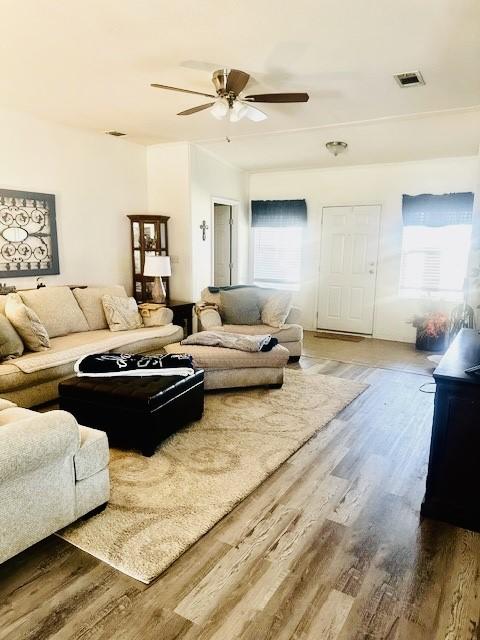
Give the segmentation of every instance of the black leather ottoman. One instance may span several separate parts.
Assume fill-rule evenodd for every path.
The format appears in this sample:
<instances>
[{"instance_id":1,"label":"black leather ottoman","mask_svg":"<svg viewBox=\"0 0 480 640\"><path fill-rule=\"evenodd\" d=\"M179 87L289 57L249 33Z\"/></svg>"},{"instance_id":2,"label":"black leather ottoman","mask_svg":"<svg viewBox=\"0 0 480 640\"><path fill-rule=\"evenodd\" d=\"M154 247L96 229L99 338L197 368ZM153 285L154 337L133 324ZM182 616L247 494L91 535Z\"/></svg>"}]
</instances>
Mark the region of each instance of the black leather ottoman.
<instances>
[{"instance_id":1,"label":"black leather ottoman","mask_svg":"<svg viewBox=\"0 0 480 640\"><path fill-rule=\"evenodd\" d=\"M152 456L158 444L165 438L185 425L202 417L204 404L204 369L197 369L192 376L113 377L105 378L73 377L59 384L59 407L73 414L79 423L105 431L112 445L138 449L146 456Z\"/></svg>"}]
</instances>

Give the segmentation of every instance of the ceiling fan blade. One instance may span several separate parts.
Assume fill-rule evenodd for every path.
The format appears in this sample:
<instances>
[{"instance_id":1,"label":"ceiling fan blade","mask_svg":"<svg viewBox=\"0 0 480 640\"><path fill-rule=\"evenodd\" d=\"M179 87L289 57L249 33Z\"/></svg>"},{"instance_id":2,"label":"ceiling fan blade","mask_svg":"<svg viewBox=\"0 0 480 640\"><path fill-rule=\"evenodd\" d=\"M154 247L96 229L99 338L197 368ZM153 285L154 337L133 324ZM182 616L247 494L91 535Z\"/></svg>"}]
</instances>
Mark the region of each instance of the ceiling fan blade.
<instances>
[{"instance_id":1,"label":"ceiling fan blade","mask_svg":"<svg viewBox=\"0 0 480 640\"><path fill-rule=\"evenodd\" d=\"M307 102L309 99L309 95L306 93L272 93L270 94L257 94L244 97L243 100L251 102L276 103L290 103Z\"/></svg>"},{"instance_id":2,"label":"ceiling fan blade","mask_svg":"<svg viewBox=\"0 0 480 640\"><path fill-rule=\"evenodd\" d=\"M261 110L246 103L244 103L247 109L245 113L245 117L250 120L254 122L258 122L267 119L267 115Z\"/></svg>"},{"instance_id":3,"label":"ceiling fan blade","mask_svg":"<svg viewBox=\"0 0 480 640\"><path fill-rule=\"evenodd\" d=\"M240 70L231 69L228 74L226 85L226 92L233 92L236 96L243 90L249 81L250 75Z\"/></svg>"},{"instance_id":4,"label":"ceiling fan blade","mask_svg":"<svg viewBox=\"0 0 480 640\"><path fill-rule=\"evenodd\" d=\"M178 113L177 115L184 116L193 114L206 109L214 105L215 101L210 103L204 104L199 106L188 109Z\"/></svg>"},{"instance_id":5,"label":"ceiling fan blade","mask_svg":"<svg viewBox=\"0 0 480 640\"><path fill-rule=\"evenodd\" d=\"M216 98L216 96L211 94L194 91L170 86L153 83L149 86L156 88L164 89L174 91L186 93L190 94L203 96L205 97Z\"/></svg>"}]
</instances>

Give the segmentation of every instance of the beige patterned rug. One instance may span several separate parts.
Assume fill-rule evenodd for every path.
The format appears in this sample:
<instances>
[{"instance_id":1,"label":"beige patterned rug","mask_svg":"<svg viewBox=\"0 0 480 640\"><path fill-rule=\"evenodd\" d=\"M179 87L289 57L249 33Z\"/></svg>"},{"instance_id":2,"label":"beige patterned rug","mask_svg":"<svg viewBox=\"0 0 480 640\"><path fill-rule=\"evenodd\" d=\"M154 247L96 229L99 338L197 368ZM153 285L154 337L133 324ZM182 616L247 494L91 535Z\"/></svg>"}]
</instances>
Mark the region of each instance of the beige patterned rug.
<instances>
[{"instance_id":1,"label":"beige patterned rug","mask_svg":"<svg viewBox=\"0 0 480 640\"><path fill-rule=\"evenodd\" d=\"M253 490L303 444L364 390L368 385L320 374L307 375L301 371L286 370L286 379L282 389L257 389L206 394L204 419L190 427L175 434L163 443L150 459L133 452L112 450L110 467L111 481L111 499L105 511L90 519L70 526L61 533L61 537L121 571L148 584Z\"/></svg>"}]
</instances>

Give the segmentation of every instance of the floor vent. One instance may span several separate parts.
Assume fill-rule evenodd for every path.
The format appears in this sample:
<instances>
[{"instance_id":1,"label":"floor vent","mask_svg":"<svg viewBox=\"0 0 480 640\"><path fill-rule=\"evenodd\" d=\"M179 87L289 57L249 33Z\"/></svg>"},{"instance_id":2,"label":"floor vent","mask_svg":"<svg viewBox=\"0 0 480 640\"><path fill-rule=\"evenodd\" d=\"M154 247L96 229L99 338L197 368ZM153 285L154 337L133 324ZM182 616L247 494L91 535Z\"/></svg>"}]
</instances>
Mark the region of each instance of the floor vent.
<instances>
[{"instance_id":1,"label":"floor vent","mask_svg":"<svg viewBox=\"0 0 480 640\"><path fill-rule=\"evenodd\" d=\"M425 82L422 75L419 71L414 71L412 72L407 72L396 74L395 73L394 77L398 84L402 87L408 87L412 86L425 85Z\"/></svg>"}]
</instances>

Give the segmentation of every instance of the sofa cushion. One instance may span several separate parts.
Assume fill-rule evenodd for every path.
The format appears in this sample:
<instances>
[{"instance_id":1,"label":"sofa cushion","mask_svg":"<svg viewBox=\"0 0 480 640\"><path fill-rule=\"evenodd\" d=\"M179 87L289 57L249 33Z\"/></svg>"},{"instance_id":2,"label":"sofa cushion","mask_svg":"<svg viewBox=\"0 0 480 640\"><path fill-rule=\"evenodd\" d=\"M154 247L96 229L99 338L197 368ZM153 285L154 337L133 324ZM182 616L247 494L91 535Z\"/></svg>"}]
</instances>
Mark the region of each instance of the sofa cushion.
<instances>
[{"instance_id":1,"label":"sofa cushion","mask_svg":"<svg viewBox=\"0 0 480 640\"><path fill-rule=\"evenodd\" d=\"M24 304L20 296L16 294L8 294L5 309L7 317L21 337L26 347L30 350L35 352L45 350L50 347L49 337L46 329L35 312Z\"/></svg>"},{"instance_id":2,"label":"sofa cushion","mask_svg":"<svg viewBox=\"0 0 480 640\"><path fill-rule=\"evenodd\" d=\"M6 316L0 313L0 360L4 360L10 358L22 355L24 348L23 342L15 329Z\"/></svg>"},{"instance_id":3,"label":"sofa cushion","mask_svg":"<svg viewBox=\"0 0 480 640\"><path fill-rule=\"evenodd\" d=\"M50 338L67 335L71 333L87 331L89 328L85 317L69 287L63 286L56 287L44 287L35 290L23 291L19 294L23 302L38 315L39 319L45 327Z\"/></svg>"},{"instance_id":4,"label":"sofa cushion","mask_svg":"<svg viewBox=\"0 0 480 640\"><path fill-rule=\"evenodd\" d=\"M221 315L225 323L233 324L254 325L261 323L261 311L258 299L254 291L250 288L234 289L220 292L221 306Z\"/></svg>"},{"instance_id":5,"label":"sofa cushion","mask_svg":"<svg viewBox=\"0 0 480 640\"><path fill-rule=\"evenodd\" d=\"M113 332L131 330L137 329L143 326L143 322L135 299L131 297L126 298L108 295L102 296L102 303L109 328Z\"/></svg>"},{"instance_id":6,"label":"sofa cushion","mask_svg":"<svg viewBox=\"0 0 480 640\"><path fill-rule=\"evenodd\" d=\"M186 353L192 355L196 366L205 369L226 369L263 367L272 368L285 367L289 358L289 353L287 349L279 345L275 346L271 351L251 353L222 347L213 347L193 345L181 345L179 342L165 346L165 352L170 353Z\"/></svg>"},{"instance_id":7,"label":"sofa cushion","mask_svg":"<svg viewBox=\"0 0 480 640\"><path fill-rule=\"evenodd\" d=\"M109 451L108 440L105 432L80 425L79 424L80 442L80 447L74 456L75 477L77 481L82 480L94 475L103 469L107 467L109 460Z\"/></svg>"},{"instance_id":8,"label":"sofa cushion","mask_svg":"<svg viewBox=\"0 0 480 640\"><path fill-rule=\"evenodd\" d=\"M292 303L291 305L292 296L291 292L285 291L277 291L269 296L262 308L261 315L261 319L263 323L272 327L283 327L291 309Z\"/></svg>"},{"instance_id":9,"label":"sofa cushion","mask_svg":"<svg viewBox=\"0 0 480 640\"><path fill-rule=\"evenodd\" d=\"M286 324L279 328L271 327L263 324L257 325L230 325L226 324L215 328L215 331L224 331L232 333L236 333L250 335L271 335L278 339L280 343L289 342L295 342L303 339L303 328L299 325L294 325Z\"/></svg>"},{"instance_id":10,"label":"sofa cushion","mask_svg":"<svg viewBox=\"0 0 480 640\"><path fill-rule=\"evenodd\" d=\"M114 286L78 288L74 289L73 293L87 321L90 330L108 329L108 325L102 303L102 297L105 295L110 295L118 297L127 297L127 294L123 286L119 285L112 285Z\"/></svg>"},{"instance_id":11,"label":"sofa cushion","mask_svg":"<svg viewBox=\"0 0 480 640\"><path fill-rule=\"evenodd\" d=\"M121 351L133 353L150 353L154 351L160 354L164 345L170 342L177 341L183 337L183 329L174 325L169 325L164 327L153 327L112 334L109 330L102 330L73 334L52 339L51 348L48 352L38 353L27 353L19 358L0 365L0 394L16 389L28 387L72 375L74 362L83 355L104 351Z\"/></svg>"}]
</instances>

